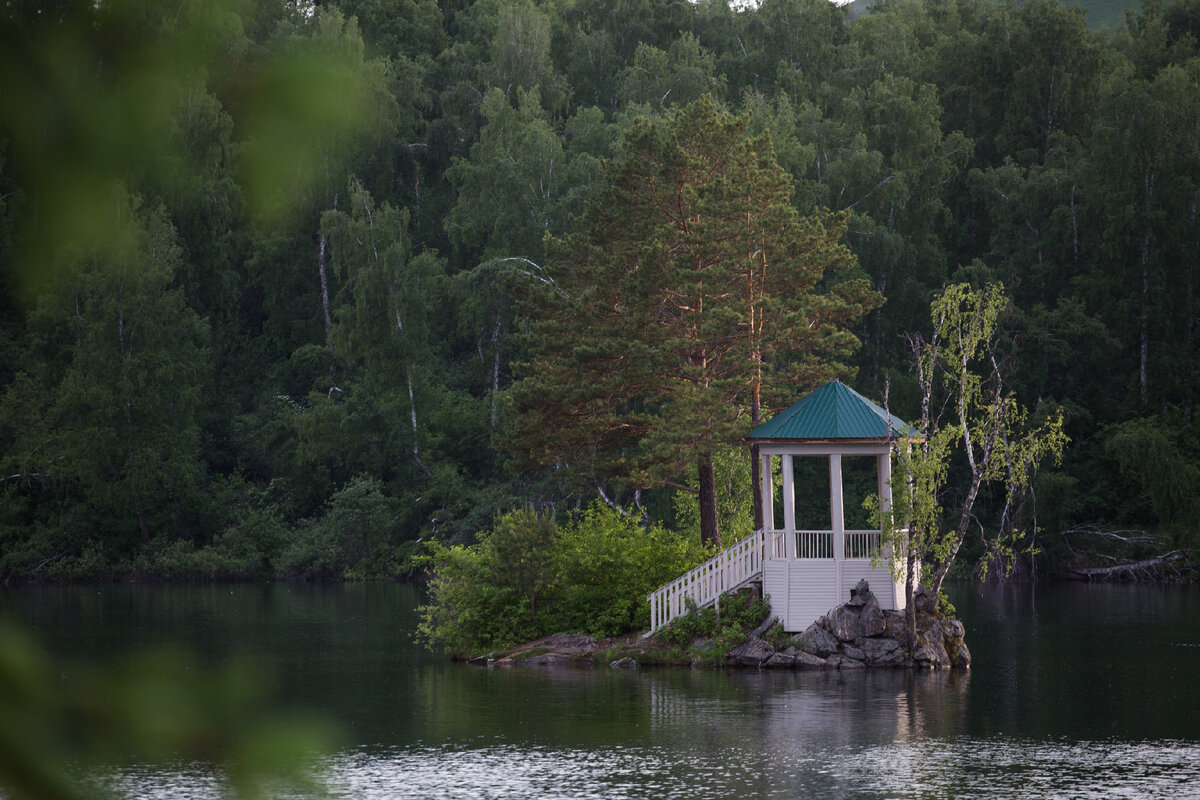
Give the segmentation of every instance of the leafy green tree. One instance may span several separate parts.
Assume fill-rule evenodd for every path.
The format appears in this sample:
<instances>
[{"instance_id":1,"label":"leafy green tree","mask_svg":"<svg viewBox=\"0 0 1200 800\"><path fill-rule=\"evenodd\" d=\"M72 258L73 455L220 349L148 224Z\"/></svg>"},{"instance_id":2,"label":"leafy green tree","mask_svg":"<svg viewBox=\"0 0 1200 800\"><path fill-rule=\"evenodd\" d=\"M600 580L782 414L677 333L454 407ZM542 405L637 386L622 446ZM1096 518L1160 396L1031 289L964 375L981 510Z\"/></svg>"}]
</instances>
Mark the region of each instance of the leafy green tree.
<instances>
[{"instance_id":1,"label":"leafy green tree","mask_svg":"<svg viewBox=\"0 0 1200 800\"><path fill-rule=\"evenodd\" d=\"M549 511L538 512L528 507L496 516L491 529L480 533L474 545L448 547L436 541L429 543L429 555L422 560L430 570L428 604L422 607L418 636L427 644L460 656L477 654L563 630L601 637L612 636L646 628L649 620L648 593L699 563L708 555L696 536L668 531L660 525L643 526L629 510L615 510L597 501L564 525L558 526Z\"/></svg>"},{"instance_id":2,"label":"leafy green tree","mask_svg":"<svg viewBox=\"0 0 1200 800\"><path fill-rule=\"evenodd\" d=\"M429 340L430 301L444 269L440 261L430 253L412 254L407 235L408 214L387 204L378 208L370 194L354 179L348 187L347 211L331 211L324 214L321 227L330 240L333 267L346 282L346 297L336 310L337 324L333 334L335 349L356 371L350 376L361 390L368 392L380 408L379 421L383 424L375 433L388 443L408 438L410 463L429 476L430 468L420 454L425 433L419 403L431 378L421 372L431 366ZM331 387L326 399L331 399L338 387Z\"/></svg>"},{"instance_id":3,"label":"leafy green tree","mask_svg":"<svg viewBox=\"0 0 1200 800\"><path fill-rule=\"evenodd\" d=\"M62 274L29 317L35 357L40 364L56 366L35 376L50 400L37 427L16 434L19 443L11 452L36 460L40 488L72 511L74 525L114 537L118 548L125 534L136 532L143 541L162 531L179 531L186 523L200 479L196 417L200 381L206 366L208 327L185 305L181 290L172 286L181 256L175 233L161 209L141 209L138 200L118 191L110 202L115 228L122 233L107 252L82 254Z\"/></svg>"},{"instance_id":4,"label":"leafy green tree","mask_svg":"<svg viewBox=\"0 0 1200 800\"><path fill-rule=\"evenodd\" d=\"M1066 442L1061 411L1035 426L1006 385L1007 371L997 347L1000 317L1008 302L998 284L975 290L964 284L949 285L930 305L934 331L928 340L919 334L909 334L921 389L921 413L917 424L917 442L899 439L893 444L898 463L892 477L892 508L879 515L876 502L868 501L896 550L904 554L909 649L915 647L915 597L918 564L930 595L936 597L974 521L975 504L984 483L999 483L1010 501L1027 488L1044 458L1059 461ZM957 506L945 510L940 503L950 474L949 457L958 444L966 461L967 485ZM991 540L989 556L1006 554L1022 532L1002 529ZM952 517L948 524L942 520L947 511Z\"/></svg>"},{"instance_id":5,"label":"leafy green tree","mask_svg":"<svg viewBox=\"0 0 1200 800\"><path fill-rule=\"evenodd\" d=\"M634 515L623 510L614 510L596 501L571 523L560 528L558 536L557 577L557 596L552 610L562 621L563 627L598 637L614 636L633 630L646 630L649 625L648 594L703 561L708 554L701 545L698 528L684 532L667 530L660 524L645 526Z\"/></svg>"},{"instance_id":6,"label":"leafy green tree","mask_svg":"<svg viewBox=\"0 0 1200 800\"><path fill-rule=\"evenodd\" d=\"M1168 65L1150 81L1113 76L1108 83L1089 148L1093 161L1090 188L1098 240L1094 242L1096 259L1105 266L1095 271L1088 290L1104 295L1093 300L1107 311L1107 324L1136 356L1131 366L1136 376L1130 385L1138 413L1159 402L1194 405L1197 377L1194 366L1196 320L1200 319L1196 285L1197 257L1188 231L1195 228L1200 190L1200 153L1195 145L1200 132L1200 109L1193 100L1200 89L1200 62L1192 61L1185 67Z\"/></svg>"},{"instance_id":7,"label":"leafy green tree","mask_svg":"<svg viewBox=\"0 0 1200 800\"><path fill-rule=\"evenodd\" d=\"M513 284L531 328L527 340L532 357L513 393L518 407L512 443L527 462L570 469L584 485L616 479L632 486L674 485L689 462L697 467L704 542L720 546L712 456L718 447L735 442L766 408L783 407L785 397L845 368L837 362L858 344L846 326L880 301L864 282L847 276L854 261L839 243L844 221L823 213L801 219L790 204L790 182L773 158L768 138L746 138L748 119L720 113L707 98L679 110L660 123L640 118L627 132L622 157L607 167L608 189L586 218L586 232L550 241L547 268Z\"/></svg>"},{"instance_id":8,"label":"leafy green tree","mask_svg":"<svg viewBox=\"0 0 1200 800\"><path fill-rule=\"evenodd\" d=\"M665 51L643 43L637 48L631 64L618 75L617 95L625 105L643 105L657 111L694 102L704 95L720 98L724 95L725 79L717 74L715 59L691 33L685 33Z\"/></svg>"},{"instance_id":9,"label":"leafy green tree","mask_svg":"<svg viewBox=\"0 0 1200 800\"><path fill-rule=\"evenodd\" d=\"M304 522L278 554L274 564L277 574L285 578L318 579L334 579L343 577L354 565L368 558L382 546L390 544L395 532L395 515L388 499L383 495L381 481L361 475L350 481L331 497L320 515Z\"/></svg>"},{"instance_id":10,"label":"leafy green tree","mask_svg":"<svg viewBox=\"0 0 1200 800\"><path fill-rule=\"evenodd\" d=\"M509 587L527 599L530 620L537 620L538 597L552 586L554 557L557 529L552 513L547 511L538 512L529 506L498 517L491 531L479 538L491 568L491 580L498 586Z\"/></svg>"}]
</instances>

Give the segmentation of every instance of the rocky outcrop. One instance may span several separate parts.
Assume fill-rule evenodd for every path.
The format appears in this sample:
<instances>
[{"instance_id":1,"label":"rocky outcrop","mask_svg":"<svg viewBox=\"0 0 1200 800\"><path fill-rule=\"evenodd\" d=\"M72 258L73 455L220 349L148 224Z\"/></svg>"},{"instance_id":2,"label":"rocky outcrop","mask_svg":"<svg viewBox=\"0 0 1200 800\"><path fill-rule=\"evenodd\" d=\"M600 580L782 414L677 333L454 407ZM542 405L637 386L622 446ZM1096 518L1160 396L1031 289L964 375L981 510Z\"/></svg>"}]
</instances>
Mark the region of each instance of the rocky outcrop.
<instances>
[{"instance_id":1,"label":"rocky outcrop","mask_svg":"<svg viewBox=\"0 0 1200 800\"><path fill-rule=\"evenodd\" d=\"M858 669L868 667L967 668L970 663L970 654L963 639L965 631L960 621L939 616L935 604L921 592L916 599L916 647L910 658L907 647L907 625L904 613L883 610L864 579L851 592L850 600L819 618L798 637L770 637L769 628L758 631L727 655L726 663L775 669L782 668Z\"/></svg>"},{"instance_id":2,"label":"rocky outcrop","mask_svg":"<svg viewBox=\"0 0 1200 800\"><path fill-rule=\"evenodd\" d=\"M849 601L823 615L799 636L789 636L779 631L777 618L767 618L751 632L746 640L723 655L726 666L771 669L829 669L852 670L877 667L964 668L969 666L971 656L963 639L964 629L960 621L942 616L936 609L936 602L919 591L916 600L916 649L909 656L904 612L883 611L865 579L852 590ZM679 654L653 639L645 640L634 634L619 640L599 641L586 635L559 633L521 645L511 650L470 659L469 664L493 667L533 666L540 667L593 665L603 653L612 653L602 661L615 669L635 669L641 664L689 664ZM713 641L697 638L689 649L692 655L711 649Z\"/></svg>"},{"instance_id":3,"label":"rocky outcrop","mask_svg":"<svg viewBox=\"0 0 1200 800\"><path fill-rule=\"evenodd\" d=\"M595 638L579 634L557 633L527 643L504 653L492 653L467 660L468 665L502 667L519 666L562 666L579 663L591 663L592 656L599 650L600 644Z\"/></svg>"}]
</instances>

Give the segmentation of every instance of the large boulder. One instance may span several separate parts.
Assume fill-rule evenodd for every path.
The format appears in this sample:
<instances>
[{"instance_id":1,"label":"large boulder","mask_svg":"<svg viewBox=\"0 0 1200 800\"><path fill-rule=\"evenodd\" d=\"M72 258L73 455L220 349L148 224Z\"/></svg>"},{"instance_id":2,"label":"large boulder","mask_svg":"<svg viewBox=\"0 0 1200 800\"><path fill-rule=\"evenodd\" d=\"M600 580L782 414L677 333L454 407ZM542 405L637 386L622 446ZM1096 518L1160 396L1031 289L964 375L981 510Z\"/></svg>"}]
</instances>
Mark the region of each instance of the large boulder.
<instances>
[{"instance_id":1,"label":"large boulder","mask_svg":"<svg viewBox=\"0 0 1200 800\"><path fill-rule=\"evenodd\" d=\"M824 622L827 626L828 622L827 617L823 617L810 625L802 635L803 651L822 658L824 658L838 651L839 640L820 623Z\"/></svg>"},{"instance_id":2,"label":"large boulder","mask_svg":"<svg viewBox=\"0 0 1200 800\"><path fill-rule=\"evenodd\" d=\"M751 636L743 643L735 647L728 652L726 658L745 666L760 666L775 654L775 650L767 641L755 636Z\"/></svg>"},{"instance_id":3,"label":"large boulder","mask_svg":"<svg viewBox=\"0 0 1200 800\"><path fill-rule=\"evenodd\" d=\"M970 665L970 653L963 641L964 627L960 621L942 617L936 609L937 603L922 592L917 605L917 650L910 656L907 649L907 624L903 612L883 611L865 580L860 580L847 603L831 610L811 624L800 637L801 652L776 659L769 655L761 661L777 668L789 663L796 667L816 667L844 669L856 669L864 666L877 667L914 666L931 668L966 667Z\"/></svg>"}]
</instances>

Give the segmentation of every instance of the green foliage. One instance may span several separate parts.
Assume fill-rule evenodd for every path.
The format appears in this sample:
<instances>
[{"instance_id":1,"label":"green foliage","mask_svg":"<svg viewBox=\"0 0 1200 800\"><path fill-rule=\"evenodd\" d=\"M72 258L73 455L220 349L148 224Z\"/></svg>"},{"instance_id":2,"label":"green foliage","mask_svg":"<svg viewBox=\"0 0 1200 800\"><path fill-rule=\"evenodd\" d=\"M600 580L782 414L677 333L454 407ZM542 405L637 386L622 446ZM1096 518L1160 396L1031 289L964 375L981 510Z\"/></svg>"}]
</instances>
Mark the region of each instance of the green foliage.
<instances>
[{"instance_id":1,"label":"green foliage","mask_svg":"<svg viewBox=\"0 0 1200 800\"><path fill-rule=\"evenodd\" d=\"M1161 417L1152 417L1122 423L1106 431L1106 453L1115 461L1127 485L1135 488L1143 507L1139 516L1156 520L1159 528L1175 537L1181 544L1194 545L1198 540L1195 523L1200 517L1200 472L1193 454L1187 451L1195 447L1194 434L1188 429L1181 430L1172 420Z\"/></svg>"},{"instance_id":2,"label":"green foliage","mask_svg":"<svg viewBox=\"0 0 1200 800\"><path fill-rule=\"evenodd\" d=\"M197 669L195 656L175 650L148 651L123 657L119 666L101 670L52 661L29 635L6 622L0 622L0 790L12 800L80 800L97 797L98 787L79 778L81 762L98 768L153 764L176 764L182 759L211 763L226 779L229 796L239 798L275 796L280 790L306 797L321 789L309 771L314 754L328 749L333 740L328 726L295 714L282 715L269 704L267 675L253 664L234 661L216 669Z\"/></svg>"},{"instance_id":3,"label":"green foliage","mask_svg":"<svg viewBox=\"0 0 1200 800\"><path fill-rule=\"evenodd\" d=\"M1196 230L1200 72L1195 0L1147 4L1101 32L1080 10L1055 1L894 0L858 15L820 0L771 0L734 12L725 3L348 0L338 6L189 1L169 7L121 0L96 4L8 4L0 8L0 572L5 578L331 576L362 578L403 574L417 538L466 543L503 508L586 506L598 491L686 530L734 538L746 529L745 477L724 463L749 425L834 374L914 418L923 392L898 332L924 328L930 299L949 284L1005 284L1012 297L997 343L1008 391L1066 409L1064 431L1077 443L1059 471L1023 481L1014 449L1001 476L989 476L973 507L993 544L1039 525L1049 532L1100 519L1190 538L1197 453L1190 430L1200 389L1195 345L1200 293ZM377 480L393 520L386 536L353 546L321 522L335 496L363 475ZM946 486L965 485L962 450L949 456ZM1032 407L1026 425L1035 430L1054 414ZM1164 462L1144 463L1146 448L1162 447ZM1046 558L1067 555L1042 535Z\"/></svg>"},{"instance_id":4,"label":"green foliage","mask_svg":"<svg viewBox=\"0 0 1200 800\"><path fill-rule=\"evenodd\" d=\"M910 335L922 391L922 414L917 424L918 440L901 439L894 442L896 466L891 481L891 505L886 511L872 513L895 552L905 554L895 567L904 571L911 618L916 562L922 564L922 580L937 594L972 525L976 501L984 484L1001 484L1006 501L997 532L985 538L984 569L989 560L1013 557L1019 540L1028 533L1015 527L1009 511L1028 490L1043 459L1059 462L1067 442L1061 410L1035 427L1006 384L1007 377L998 345L1000 316L1008 302L1001 287L993 284L977 291L964 283L948 286L930 305L934 331L928 341L918 335ZM960 447L966 462L966 483L958 506L942 510L952 448Z\"/></svg>"},{"instance_id":5,"label":"green foliage","mask_svg":"<svg viewBox=\"0 0 1200 800\"><path fill-rule=\"evenodd\" d=\"M701 547L698 531L683 533L670 532L659 525L644 527L634 517L624 515L599 504L593 504L580 518L560 531L556 612L562 628L602 638L649 627L648 594L703 561L707 554Z\"/></svg>"},{"instance_id":6,"label":"green foliage","mask_svg":"<svg viewBox=\"0 0 1200 800\"><path fill-rule=\"evenodd\" d=\"M840 241L846 217L817 213L802 219L791 205L791 183L777 162L768 136L748 137L749 118L724 112L706 95L659 120L639 116L625 132L621 156L607 165L605 194L589 208L582 233L547 240L547 269L510 284L531 324L525 340L532 356L514 390L516 413L510 443L528 465L558 464L579 482L606 479L638 487L669 485L692 463L697 469L703 537L708 544L720 547L712 457L718 448L736 444L763 408L775 407L781 396L846 369L841 362L859 343L846 327L882 300L853 270L854 259Z\"/></svg>"},{"instance_id":7,"label":"green foliage","mask_svg":"<svg viewBox=\"0 0 1200 800\"><path fill-rule=\"evenodd\" d=\"M746 447L721 447L714 454L714 467L717 492L717 514L723 543L727 546L753 533L754 529L753 484L750 461ZM674 507L677 530L699 539L701 531L699 489L695 469L690 469L685 484L690 491L677 491L674 496Z\"/></svg>"},{"instance_id":8,"label":"green foliage","mask_svg":"<svg viewBox=\"0 0 1200 800\"><path fill-rule=\"evenodd\" d=\"M695 658L704 663L718 663L728 651L745 641L750 631L765 619L770 610L766 602L747 591L721 595L719 612L715 607L696 608L692 600L688 600L688 612L672 621L658 636L677 646L690 647ZM708 643L696 647L695 643L698 639Z\"/></svg>"},{"instance_id":9,"label":"green foliage","mask_svg":"<svg viewBox=\"0 0 1200 800\"><path fill-rule=\"evenodd\" d=\"M428 554L418 561L429 569L428 593L430 602L421 609L422 620L418 628L417 637L431 648L441 650L456 656L470 656L535 638L540 633L528 614L528 598L511 587L500 587L492 582L492 567L483 548L477 545L455 545L447 547L435 541L428 544Z\"/></svg>"},{"instance_id":10,"label":"green foliage","mask_svg":"<svg viewBox=\"0 0 1200 800\"><path fill-rule=\"evenodd\" d=\"M338 578L353 565L374 555L378 545L390 542L394 534L394 514L389 501L382 493L379 480L365 476L358 476L333 495L322 514L303 523L275 558L274 567L277 574L283 577L309 580Z\"/></svg>"},{"instance_id":11,"label":"green foliage","mask_svg":"<svg viewBox=\"0 0 1200 800\"><path fill-rule=\"evenodd\" d=\"M563 630L604 637L646 628L649 620L648 593L699 563L706 556L696 537L679 536L658 526L644 527L633 518L597 503L569 524L557 529L551 517L528 508L498 516L491 531L481 533L476 545L447 547L433 542L423 562L430 572L429 604L423 607L419 635L426 644L459 655L477 654Z\"/></svg>"}]
</instances>

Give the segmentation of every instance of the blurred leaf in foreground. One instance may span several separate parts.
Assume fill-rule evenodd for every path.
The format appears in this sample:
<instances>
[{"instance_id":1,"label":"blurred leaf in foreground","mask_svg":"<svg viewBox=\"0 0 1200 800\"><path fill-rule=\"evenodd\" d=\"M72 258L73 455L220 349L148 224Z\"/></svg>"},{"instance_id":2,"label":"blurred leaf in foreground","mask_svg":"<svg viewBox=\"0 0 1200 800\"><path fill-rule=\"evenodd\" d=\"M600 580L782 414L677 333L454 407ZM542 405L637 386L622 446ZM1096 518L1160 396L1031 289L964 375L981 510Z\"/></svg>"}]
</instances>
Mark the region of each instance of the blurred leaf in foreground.
<instances>
[{"instance_id":1,"label":"blurred leaf in foreground","mask_svg":"<svg viewBox=\"0 0 1200 800\"><path fill-rule=\"evenodd\" d=\"M234 661L217 668L201 667L195 659L178 650L148 651L109 668L65 668L47 658L29 636L10 623L0 622L0 793L10 800L94 800L116 770L128 765L198 763L213 770L232 797L255 798L286 790L291 796L320 796L323 792L312 770L319 754L328 751L332 732L318 721L272 711L266 699L264 675L250 663ZM109 788L110 796L120 796L119 790Z\"/></svg>"}]
</instances>

